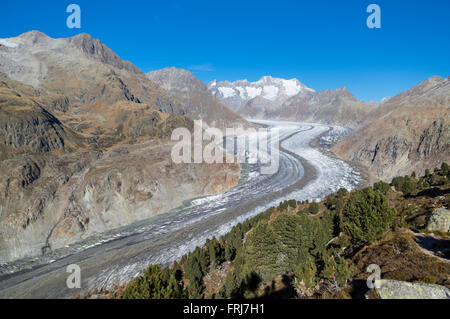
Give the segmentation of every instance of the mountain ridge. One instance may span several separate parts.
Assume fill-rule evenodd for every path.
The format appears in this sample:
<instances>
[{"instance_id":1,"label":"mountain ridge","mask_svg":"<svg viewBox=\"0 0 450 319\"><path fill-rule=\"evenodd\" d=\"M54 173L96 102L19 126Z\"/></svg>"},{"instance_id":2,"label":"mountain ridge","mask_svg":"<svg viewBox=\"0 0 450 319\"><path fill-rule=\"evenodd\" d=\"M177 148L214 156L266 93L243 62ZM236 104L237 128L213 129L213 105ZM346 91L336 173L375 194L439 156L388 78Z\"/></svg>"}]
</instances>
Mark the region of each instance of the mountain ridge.
<instances>
[{"instance_id":1,"label":"mountain ridge","mask_svg":"<svg viewBox=\"0 0 450 319\"><path fill-rule=\"evenodd\" d=\"M435 167L450 157L450 78L432 77L390 99L368 115L363 125L340 141L334 148L335 153L342 158L361 164L367 168L374 180L379 179L388 180L397 175L408 174L415 170L417 174L422 174L427 167Z\"/></svg>"},{"instance_id":2,"label":"mountain ridge","mask_svg":"<svg viewBox=\"0 0 450 319\"><path fill-rule=\"evenodd\" d=\"M354 128L361 124L365 116L379 104L359 101L344 87L333 90L316 91L308 87L295 78L290 80L265 76L255 82L250 82L246 80L240 80L233 82L225 81L219 82L215 80L209 83L208 87L211 93L232 109L247 118L281 120L291 120L348 126Z\"/></svg>"},{"instance_id":3,"label":"mountain ridge","mask_svg":"<svg viewBox=\"0 0 450 319\"><path fill-rule=\"evenodd\" d=\"M192 114L193 117L208 119L209 125L223 129L232 126L253 126L244 120L239 114L228 108L208 91L207 85L195 77L190 71L173 67L169 67L159 70L151 71L146 74L147 78L172 94L184 103L189 111L187 115Z\"/></svg>"}]
</instances>

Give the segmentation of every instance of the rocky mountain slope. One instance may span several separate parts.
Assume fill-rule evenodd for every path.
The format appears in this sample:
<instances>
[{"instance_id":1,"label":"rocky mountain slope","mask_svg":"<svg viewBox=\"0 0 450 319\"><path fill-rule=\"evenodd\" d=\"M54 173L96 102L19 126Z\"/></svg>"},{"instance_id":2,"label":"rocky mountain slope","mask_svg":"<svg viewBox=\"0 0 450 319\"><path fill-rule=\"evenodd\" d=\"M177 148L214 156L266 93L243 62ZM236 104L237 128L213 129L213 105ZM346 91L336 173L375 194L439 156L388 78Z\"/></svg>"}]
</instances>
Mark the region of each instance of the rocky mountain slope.
<instances>
[{"instance_id":1,"label":"rocky mountain slope","mask_svg":"<svg viewBox=\"0 0 450 319\"><path fill-rule=\"evenodd\" d=\"M441 162L450 159L450 78L431 77L418 85L390 99L377 109L368 115L364 125L347 136L334 147L335 153L344 158L366 166L374 179L390 180L393 176L408 174L414 171L421 174L428 167L437 167Z\"/></svg>"},{"instance_id":2,"label":"rocky mountain slope","mask_svg":"<svg viewBox=\"0 0 450 319\"><path fill-rule=\"evenodd\" d=\"M166 91L146 79L144 74L129 62L123 61L111 50L87 34L81 34L72 38L62 39L53 39L37 31L32 31L15 38L8 39L9 43L17 43L15 47L0 46L0 71L12 79L33 86L41 103L45 104L47 109L76 132L93 136L101 136L100 144L109 145L119 142L159 133L152 131L152 125L155 121L156 112L163 113L186 114L185 106Z\"/></svg>"},{"instance_id":3,"label":"rocky mountain slope","mask_svg":"<svg viewBox=\"0 0 450 319\"><path fill-rule=\"evenodd\" d=\"M360 125L367 114L376 108L377 104L358 101L346 88L318 92L305 86L296 79L287 80L266 76L256 82L250 82L243 80L232 82L225 81L221 82L214 81L209 83L208 87L212 94L243 116L248 118L312 122L356 127Z\"/></svg>"},{"instance_id":4,"label":"rocky mountain slope","mask_svg":"<svg viewBox=\"0 0 450 319\"><path fill-rule=\"evenodd\" d=\"M193 128L192 118L185 116L190 111L182 101L146 78L145 74L129 62L121 60L114 52L87 34L65 39L52 39L36 30L14 38L0 41L0 264L26 256L36 255L83 240L93 234L112 229L165 212L180 205L185 199L222 192L238 183L240 170L237 164L175 164L170 160L173 143L169 139L174 128L180 127Z\"/></svg>"},{"instance_id":5,"label":"rocky mountain slope","mask_svg":"<svg viewBox=\"0 0 450 319\"><path fill-rule=\"evenodd\" d=\"M33 89L0 75L0 160L7 159L10 155L11 151L14 153L43 153L73 148L83 148L85 145L83 138L62 123L42 106L36 100L37 96L33 94Z\"/></svg>"},{"instance_id":6,"label":"rocky mountain slope","mask_svg":"<svg viewBox=\"0 0 450 319\"><path fill-rule=\"evenodd\" d=\"M146 126L152 119L145 116L149 110L184 115L193 120L202 119L211 123L223 115L222 121L231 126L235 119L239 124L246 121L223 106L216 106L214 111L209 110L214 103L197 106L196 102L202 102L202 98L190 101L189 105L148 79L145 74L130 62L121 60L119 56L99 41L86 34L81 34L71 38L53 39L37 31L32 31L15 38L5 39L10 46L0 45L0 71L12 79L33 86L51 94L49 103L53 112L61 112L66 117L72 128L85 130L89 129L94 130L100 125L108 134L113 135L119 131L126 137L135 137L141 134L142 126ZM218 116L215 111L220 111Z\"/></svg>"},{"instance_id":7,"label":"rocky mountain slope","mask_svg":"<svg viewBox=\"0 0 450 319\"><path fill-rule=\"evenodd\" d=\"M297 121L320 123L334 125L338 125L353 128L357 127L363 123L368 114L378 107L378 103L368 103L357 100L345 87L334 90L326 90L319 92L313 92L306 94L299 94L287 100L282 106L281 118L293 118Z\"/></svg>"},{"instance_id":8,"label":"rocky mountain slope","mask_svg":"<svg viewBox=\"0 0 450 319\"><path fill-rule=\"evenodd\" d=\"M204 119L211 126L220 128L224 128L236 126L249 126L248 122L235 112L229 109L209 92L207 87L203 82L199 80L189 71L172 67L150 72L146 74L147 78L172 94L186 105L187 116L195 119L199 118Z\"/></svg>"}]
</instances>

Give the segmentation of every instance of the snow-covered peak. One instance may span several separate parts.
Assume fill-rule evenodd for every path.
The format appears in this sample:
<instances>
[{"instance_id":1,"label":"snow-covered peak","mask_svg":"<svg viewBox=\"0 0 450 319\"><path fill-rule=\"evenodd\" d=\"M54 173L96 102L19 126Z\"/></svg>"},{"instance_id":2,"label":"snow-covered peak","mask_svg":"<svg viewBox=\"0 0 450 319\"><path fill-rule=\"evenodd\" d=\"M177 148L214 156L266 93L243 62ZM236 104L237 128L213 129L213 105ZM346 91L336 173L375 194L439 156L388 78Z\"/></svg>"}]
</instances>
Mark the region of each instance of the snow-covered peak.
<instances>
[{"instance_id":1,"label":"snow-covered peak","mask_svg":"<svg viewBox=\"0 0 450 319\"><path fill-rule=\"evenodd\" d=\"M291 96L298 95L301 91L305 90L304 91L314 92L316 91L312 89L307 87L301 83L296 79L287 80L281 79L281 81L286 93L286 95Z\"/></svg>"},{"instance_id":2,"label":"snow-covered peak","mask_svg":"<svg viewBox=\"0 0 450 319\"><path fill-rule=\"evenodd\" d=\"M214 96L222 100L233 99L237 102L244 103L258 97L271 101L283 100L296 95L302 92L315 92L314 90L309 88L304 85L297 79L292 79L288 80L279 78L274 78L270 76L263 76L261 79L255 82L250 82L247 80L240 80L233 82L223 81L222 83L215 80L208 84L208 88Z\"/></svg>"},{"instance_id":3,"label":"snow-covered peak","mask_svg":"<svg viewBox=\"0 0 450 319\"><path fill-rule=\"evenodd\" d=\"M274 79L270 76L263 76L261 79L254 83L262 84L265 84L272 83Z\"/></svg>"}]
</instances>

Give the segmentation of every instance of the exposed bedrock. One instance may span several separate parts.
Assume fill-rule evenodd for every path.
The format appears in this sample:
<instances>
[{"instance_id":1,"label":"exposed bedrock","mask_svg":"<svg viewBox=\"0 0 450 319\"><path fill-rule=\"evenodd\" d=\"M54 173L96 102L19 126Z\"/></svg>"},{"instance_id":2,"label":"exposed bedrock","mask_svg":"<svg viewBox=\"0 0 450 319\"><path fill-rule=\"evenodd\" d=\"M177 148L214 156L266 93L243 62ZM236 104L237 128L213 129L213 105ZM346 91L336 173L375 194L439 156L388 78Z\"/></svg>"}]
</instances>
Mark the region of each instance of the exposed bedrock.
<instances>
[{"instance_id":1,"label":"exposed bedrock","mask_svg":"<svg viewBox=\"0 0 450 319\"><path fill-rule=\"evenodd\" d=\"M238 184L240 169L238 164L172 164L170 153L170 142L155 143L154 141L141 144L121 146L106 152L88 151L57 156L49 155L36 155L7 160L0 162L0 257L1 263L32 255L37 255L77 242L94 234L117 228L167 211L181 205L185 199L222 192Z\"/></svg>"}]
</instances>

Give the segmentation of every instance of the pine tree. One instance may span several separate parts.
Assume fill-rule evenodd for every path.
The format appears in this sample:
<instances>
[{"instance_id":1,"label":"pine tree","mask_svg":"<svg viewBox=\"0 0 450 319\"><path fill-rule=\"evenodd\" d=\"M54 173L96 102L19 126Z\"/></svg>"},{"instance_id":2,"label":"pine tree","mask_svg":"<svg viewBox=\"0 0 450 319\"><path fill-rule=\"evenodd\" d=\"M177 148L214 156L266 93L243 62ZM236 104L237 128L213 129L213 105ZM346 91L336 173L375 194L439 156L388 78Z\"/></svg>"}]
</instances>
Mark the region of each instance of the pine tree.
<instances>
[{"instance_id":1,"label":"pine tree","mask_svg":"<svg viewBox=\"0 0 450 319\"><path fill-rule=\"evenodd\" d=\"M222 248L216 238L215 237L212 239L207 241L206 245L210 259L210 263L211 265L215 265L219 264L223 261L223 257Z\"/></svg>"},{"instance_id":2,"label":"pine tree","mask_svg":"<svg viewBox=\"0 0 450 319\"><path fill-rule=\"evenodd\" d=\"M263 280L265 282L267 282L277 275L277 261L279 253L279 248L277 244L277 239L275 234L271 227L266 223L268 222L261 221L253 230L250 234L247 240L245 250L247 256L246 261L246 265L250 271L251 270L258 274Z\"/></svg>"},{"instance_id":3,"label":"pine tree","mask_svg":"<svg viewBox=\"0 0 450 319\"><path fill-rule=\"evenodd\" d=\"M394 219L395 215L394 210L390 207L386 198L381 192L375 191L371 188L366 188L366 189L355 192L345 206L343 211L342 224L341 229L351 237L351 241L355 244L370 243L382 238L382 237L389 229Z\"/></svg>"},{"instance_id":4,"label":"pine tree","mask_svg":"<svg viewBox=\"0 0 450 319\"><path fill-rule=\"evenodd\" d=\"M318 280L317 273L317 268L315 263L312 257L309 257L301 263L298 267L296 273L297 282L298 281L303 281L303 282L308 289L313 287L317 284Z\"/></svg>"},{"instance_id":5,"label":"pine tree","mask_svg":"<svg viewBox=\"0 0 450 319\"><path fill-rule=\"evenodd\" d=\"M315 202L314 202L310 204L309 209L308 208L309 213L314 215L318 213L319 211L319 205Z\"/></svg>"}]
</instances>

